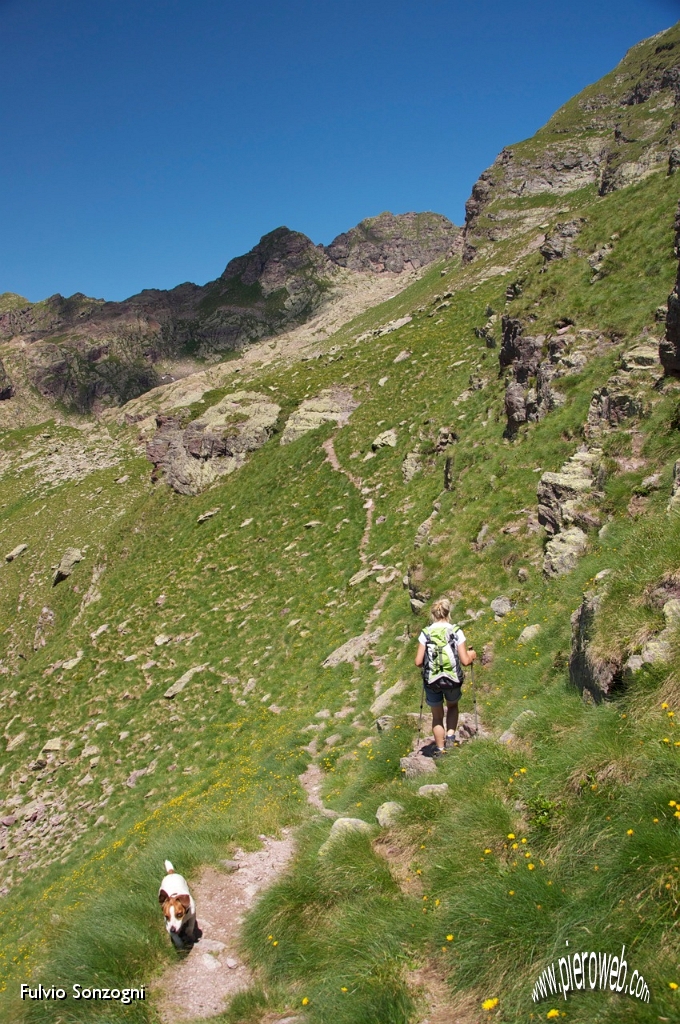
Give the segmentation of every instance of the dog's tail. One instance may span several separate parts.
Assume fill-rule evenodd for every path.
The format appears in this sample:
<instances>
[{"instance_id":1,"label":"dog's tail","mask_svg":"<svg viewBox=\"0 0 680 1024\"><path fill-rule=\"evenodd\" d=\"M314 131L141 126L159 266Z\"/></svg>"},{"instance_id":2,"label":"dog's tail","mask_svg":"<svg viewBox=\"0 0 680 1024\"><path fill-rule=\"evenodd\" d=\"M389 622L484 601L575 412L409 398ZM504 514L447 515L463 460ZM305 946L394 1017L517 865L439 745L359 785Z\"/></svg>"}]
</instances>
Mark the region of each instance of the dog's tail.
<instances>
[{"instance_id":1,"label":"dog's tail","mask_svg":"<svg viewBox=\"0 0 680 1024\"><path fill-rule=\"evenodd\" d=\"M172 873L174 873L175 869L170 861L166 859L164 863L166 872L167 874Z\"/></svg>"}]
</instances>

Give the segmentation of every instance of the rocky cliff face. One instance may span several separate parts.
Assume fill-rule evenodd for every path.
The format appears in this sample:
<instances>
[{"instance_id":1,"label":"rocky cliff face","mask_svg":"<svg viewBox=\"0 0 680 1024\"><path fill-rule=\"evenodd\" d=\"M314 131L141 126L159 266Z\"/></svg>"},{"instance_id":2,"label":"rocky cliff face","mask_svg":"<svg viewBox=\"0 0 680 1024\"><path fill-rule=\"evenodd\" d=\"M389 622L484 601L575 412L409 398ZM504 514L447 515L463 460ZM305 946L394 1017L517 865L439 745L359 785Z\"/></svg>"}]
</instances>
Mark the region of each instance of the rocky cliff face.
<instances>
[{"instance_id":1,"label":"rocky cliff face","mask_svg":"<svg viewBox=\"0 0 680 1024\"><path fill-rule=\"evenodd\" d=\"M374 218L366 219L350 231L337 236L325 250L329 258L338 265L352 270L377 273L401 273L406 269L418 269L455 250L460 241L460 229L442 215L431 213L408 213L395 216L387 211Z\"/></svg>"},{"instance_id":2,"label":"rocky cliff face","mask_svg":"<svg viewBox=\"0 0 680 1024\"><path fill-rule=\"evenodd\" d=\"M565 104L532 139L504 148L490 168L484 171L474 186L466 207L464 260L470 263L484 246L520 231L536 228L549 211L536 200L544 195L548 206L554 196L566 195L588 186L594 186L602 196L633 183L655 172L667 173L677 165L680 127L676 109L680 103L680 27L675 27L632 48L614 71ZM532 204L517 202L531 198Z\"/></svg>"}]
</instances>

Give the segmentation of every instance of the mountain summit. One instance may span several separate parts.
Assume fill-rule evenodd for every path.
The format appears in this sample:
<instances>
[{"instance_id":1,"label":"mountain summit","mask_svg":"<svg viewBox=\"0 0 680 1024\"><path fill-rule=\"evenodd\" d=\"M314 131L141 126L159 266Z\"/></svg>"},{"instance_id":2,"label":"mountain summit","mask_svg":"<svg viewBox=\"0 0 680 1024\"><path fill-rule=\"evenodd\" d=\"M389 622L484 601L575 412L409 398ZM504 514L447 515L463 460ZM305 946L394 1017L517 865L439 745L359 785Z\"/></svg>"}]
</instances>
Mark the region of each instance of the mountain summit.
<instances>
[{"instance_id":1,"label":"mountain summit","mask_svg":"<svg viewBox=\"0 0 680 1024\"><path fill-rule=\"evenodd\" d=\"M282 226L264 236L247 254L232 259L218 279L201 286L188 282L169 290L147 289L121 302L107 302L78 293L66 299L59 294L32 305L18 296L5 296L0 305L0 342L8 343L8 366L13 362L12 351L28 355L27 380L46 396L83 410L126 401L162 382L156 368L159 361L194 357L213 360L305 322L331 299L358 289L363 275L390 275L406 284L409 273L417 272L455 249L461 231L443 215L428 213L393 214L385 212L338 236L327 248L313 243L306 235Z\"/></svg>"}]
</instances>

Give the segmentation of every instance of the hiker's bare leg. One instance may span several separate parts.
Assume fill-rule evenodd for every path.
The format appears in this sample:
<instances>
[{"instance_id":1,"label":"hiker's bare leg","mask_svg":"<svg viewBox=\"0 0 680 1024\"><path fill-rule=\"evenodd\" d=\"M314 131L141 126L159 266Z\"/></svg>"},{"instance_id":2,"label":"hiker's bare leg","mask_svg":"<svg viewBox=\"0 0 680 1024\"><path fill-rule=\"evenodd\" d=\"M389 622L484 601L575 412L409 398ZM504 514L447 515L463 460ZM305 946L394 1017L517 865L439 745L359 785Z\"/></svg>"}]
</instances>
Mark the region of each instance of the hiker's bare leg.
<instances>
[{"instance_id":1,"label":"hiker's bare leg","mask_svg":"<svg viewBox=\"0 0 680 1024\"><path fill-rule=\"evenodd\" d=\"M455 732L458 723L459 713L458 702L454 703L447 703L447 710L446 719L447 733Z\"/></svg>"},{"instance_id":2,"label":"hiker's bare leg","mask_svg":"<svg viewBox=\"0 0 680 1024\"><path fill-rule=\"evenodd\" d=\"M436 744L439 748L444 748L445 742L444 715L444 703L432 706L432 722L434 739Z\"/></svg>"}]
</instances>

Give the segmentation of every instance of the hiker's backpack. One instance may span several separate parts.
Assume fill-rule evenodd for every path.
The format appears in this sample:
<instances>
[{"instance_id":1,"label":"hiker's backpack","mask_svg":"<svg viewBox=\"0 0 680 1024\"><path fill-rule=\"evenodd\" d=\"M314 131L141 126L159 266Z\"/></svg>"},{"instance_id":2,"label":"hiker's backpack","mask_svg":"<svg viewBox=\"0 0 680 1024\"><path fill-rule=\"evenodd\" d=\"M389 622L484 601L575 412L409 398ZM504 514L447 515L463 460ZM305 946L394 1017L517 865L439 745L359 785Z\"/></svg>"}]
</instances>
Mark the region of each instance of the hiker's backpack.
<instances>
[{"instance_id":1,"label":"hiker's backpack","mask_svg":"<svg viewBox=\"0 0 680 1024\"><path fill-rule=\"evenodd\" d=\"M424 632L426 637L423 667L423 684L436 692L445 693L460 686L464 679L464 672L459 658L456 637L458 627L454 624L437 622L425 628Z\"/></svg>"}]
</instances>

